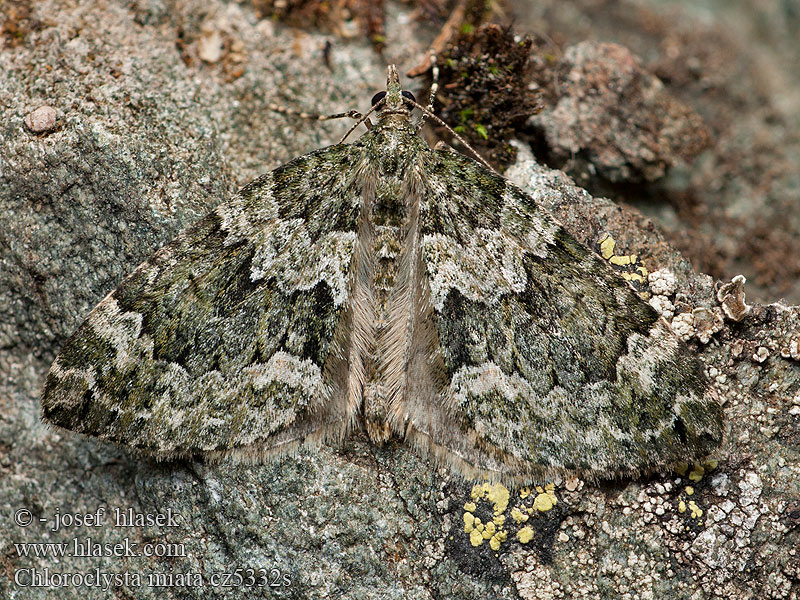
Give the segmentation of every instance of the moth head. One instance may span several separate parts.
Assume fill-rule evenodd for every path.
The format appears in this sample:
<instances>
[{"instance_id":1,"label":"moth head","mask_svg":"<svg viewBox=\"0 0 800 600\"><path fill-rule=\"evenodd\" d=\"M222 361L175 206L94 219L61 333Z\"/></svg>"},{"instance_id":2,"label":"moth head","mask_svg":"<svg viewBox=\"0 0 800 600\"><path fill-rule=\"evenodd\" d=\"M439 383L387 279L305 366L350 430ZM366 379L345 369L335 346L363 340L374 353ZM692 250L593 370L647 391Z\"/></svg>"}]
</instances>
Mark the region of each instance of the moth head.
<instances>
[{"instance_id":1,"label":"moth head","mask_svg":"<svg viewBox=\"0 0 800 600\"><path fill-rule=\"evenodd\" d=\"M396 114L409 115L417 100L411 92L401 89L397 68L393 65L387 66L387 86L386 91L379 92L373 96L371 103L377 112L380 118L390 114Z\"/></svg>"}]
</instances>

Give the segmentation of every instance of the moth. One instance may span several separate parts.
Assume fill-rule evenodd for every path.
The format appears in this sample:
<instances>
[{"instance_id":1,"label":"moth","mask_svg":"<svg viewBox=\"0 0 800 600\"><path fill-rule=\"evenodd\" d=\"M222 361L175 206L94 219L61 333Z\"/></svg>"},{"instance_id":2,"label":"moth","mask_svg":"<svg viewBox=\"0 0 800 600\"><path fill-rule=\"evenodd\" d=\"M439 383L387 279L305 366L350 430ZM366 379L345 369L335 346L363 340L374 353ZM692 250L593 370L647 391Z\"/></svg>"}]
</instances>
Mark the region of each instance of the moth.
<instances>
[{"instance_id":1,"label":"moth","mask_svg":"<svg viewBox=\"0 0 800 600\"><path fill-rule=\"evenodd\" d=\"M375 97L377 122L353 144L340 143L301 156L250 183L142 264L99 304L63 346L47 376L42 399L44 419L53 425L124 445L161 460L198 456L258 461L308 445L340 443L359 427L378 445L397 437L460 475L521 483L573 473L591 479L636 476L676 462L697 459L717 448L722 436L722 410L704 375L702 364L659 316L605 261L576 241L532 197L476 161L450 150L431 149L420 137L410 115L417 102L400 85L396 68L389 66L386 92Z\"/></svg>"}]
</instances>

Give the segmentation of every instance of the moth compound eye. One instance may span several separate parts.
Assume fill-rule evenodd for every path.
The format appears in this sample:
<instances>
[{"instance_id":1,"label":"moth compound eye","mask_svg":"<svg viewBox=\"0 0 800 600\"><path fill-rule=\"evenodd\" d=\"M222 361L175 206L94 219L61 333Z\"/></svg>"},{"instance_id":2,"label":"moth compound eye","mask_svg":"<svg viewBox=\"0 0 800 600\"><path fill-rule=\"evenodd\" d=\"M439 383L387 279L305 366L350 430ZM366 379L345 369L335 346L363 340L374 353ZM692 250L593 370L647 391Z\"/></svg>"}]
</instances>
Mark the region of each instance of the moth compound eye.
<instances>
[{"instance_id":1,"label":"moth compound eye","mask_svg":"<svg viewBox=\"0 0 800 600\"><path fill-rule=\"evenodd\" d=\"M381 92L376 93L373 97L371 101L371 106L374 106L379 102L386 96L386 92L385 91L381 91Z\"/></svg>"},{"instance_id":2,"label":"moth compound eye","mask_svg":"<svg viewBox=\"0 0 800 600\"><path fill-rule=\"evenodd\" d=\"M411 92L403 90L401 93L404 98L409 100L412 102L406 102L405 104L412 106L414 105L412 104L417 102L415 97Z\"/></svg>"}]
</instances>

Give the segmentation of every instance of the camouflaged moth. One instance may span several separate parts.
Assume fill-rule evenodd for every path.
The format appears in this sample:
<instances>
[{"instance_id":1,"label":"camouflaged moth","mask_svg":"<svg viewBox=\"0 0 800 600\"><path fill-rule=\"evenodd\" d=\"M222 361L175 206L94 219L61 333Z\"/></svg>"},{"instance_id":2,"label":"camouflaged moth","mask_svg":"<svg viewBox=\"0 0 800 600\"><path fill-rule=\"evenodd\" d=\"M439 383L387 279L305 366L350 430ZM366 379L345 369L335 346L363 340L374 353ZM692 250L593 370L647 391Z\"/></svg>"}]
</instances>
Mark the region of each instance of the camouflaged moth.
<instances>
[{"instance_id":1,"label":"camouflaged moth","mask_svg":"<svg viewBox=\"0 0 800 600\"><path fill-rule=\"evenodd\" d=\"M721 442L721 408L704 375L701 363L658 316L604 260L580 244L527 194L477 162L452 151L431 149L418 135L410 116L415 103L401 89L396 69L389 66L386 94L377 98L377 123L353 144L341 143L303 155L254 181L155 254L103 300L64 345L48 375L42 399L44 419L55 425L129 446L160 459L201 455L259 460L308 444L337 443L362 423L370 439L380 444L395 436L462 475L525 482L572 472L591 479L636 475L706 455Z\"/></svg>"}]
</instances>

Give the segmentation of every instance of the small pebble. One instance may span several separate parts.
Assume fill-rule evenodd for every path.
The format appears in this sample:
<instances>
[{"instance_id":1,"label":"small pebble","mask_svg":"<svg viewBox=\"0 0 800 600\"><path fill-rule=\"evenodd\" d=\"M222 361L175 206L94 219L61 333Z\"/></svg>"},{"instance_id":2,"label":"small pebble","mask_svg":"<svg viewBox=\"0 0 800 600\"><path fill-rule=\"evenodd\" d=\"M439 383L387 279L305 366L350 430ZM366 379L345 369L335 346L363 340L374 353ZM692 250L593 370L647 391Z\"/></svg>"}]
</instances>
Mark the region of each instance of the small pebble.
<instances>
[{"instance_id":1,"label":"small pebble","mask_svg":"<svg viewBox=\"0 0 800 600\"><path fill-rule=\"evenodd\" d=\"M26 116L24 121L26 126L34 133L41 133L49 131L56 127L57 113L55 109L48 105L44 105L31 112Z\"/></svg>"}]
</instances>

